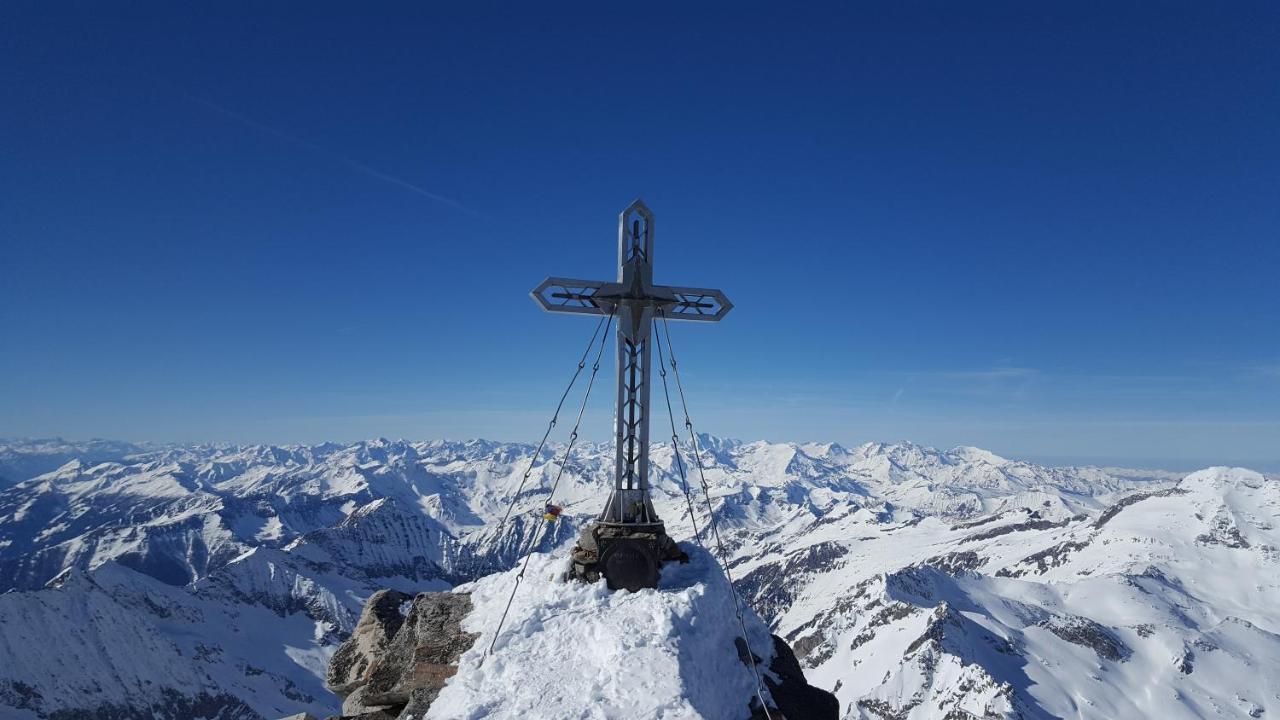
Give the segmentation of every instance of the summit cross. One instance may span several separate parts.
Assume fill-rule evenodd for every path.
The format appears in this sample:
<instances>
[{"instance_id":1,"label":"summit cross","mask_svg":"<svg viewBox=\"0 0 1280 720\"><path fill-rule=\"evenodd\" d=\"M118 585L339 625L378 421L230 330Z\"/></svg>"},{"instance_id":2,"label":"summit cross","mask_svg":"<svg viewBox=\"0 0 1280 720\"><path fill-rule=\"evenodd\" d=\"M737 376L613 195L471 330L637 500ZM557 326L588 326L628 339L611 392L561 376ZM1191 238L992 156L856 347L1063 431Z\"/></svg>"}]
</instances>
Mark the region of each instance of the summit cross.
<instances>
[{"instance_id":1,"label":"summit cross","mask_svg":"<svg viewBox=\"0 0 1280 720\"><path fill-rule=\"evenodd\" d=\"M545 311L597 316L612 315L616 321L617 351L616 447L614 488L598 522L606 524L636 526L660 524L649 497L649 438L651 374L650 345L656 319L718 322L733 306L719 289L657 285L653 283L654 247L654 215L641 200L636 200L620 214L618 234L618 273L616 282L549 277L530 293Z\"/></svg>"}]
</instances>

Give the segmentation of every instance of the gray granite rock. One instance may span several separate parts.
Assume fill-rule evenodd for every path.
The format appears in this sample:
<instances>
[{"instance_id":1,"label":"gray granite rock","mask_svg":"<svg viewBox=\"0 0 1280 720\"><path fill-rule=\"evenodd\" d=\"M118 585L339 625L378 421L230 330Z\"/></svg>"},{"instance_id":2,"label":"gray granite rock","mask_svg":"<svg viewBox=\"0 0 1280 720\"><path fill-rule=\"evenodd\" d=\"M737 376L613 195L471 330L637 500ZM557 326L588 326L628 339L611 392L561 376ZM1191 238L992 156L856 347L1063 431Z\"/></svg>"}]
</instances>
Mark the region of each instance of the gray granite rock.
<instances>
[{"instance_id":1,"label":"gray granite rock","mask_svg":"<svg viewBox=\"0 0 1280 720\"><path fill-rule=\"evenodd\" d=\"M425 709L456 671L458 658L473 645L477 635L464 632L461 627L462 620L473 610L469 593L431 592L418 595L394 638L379 655L366 673L368 681L364 689L364 702L371 705L405 706L412 700Z\"/></svg>"},{"instance_id":2,"label":"gray granite rock","mask_svg":"<svg viewBox=\"0 0 1280 720\"><path fill-rule=\"evenodd\" d=\"M341 697L345 697L367 682L367 677L376 659L388 646L405 621L399 608L412 597L407 594L393 590L382 590L370 597L350 638L339 647L330 662L326 679L326 687Z\"/></svg>"},{"instance_id":3,"label":"gray granite rock","mask_svg":"<svg viewBox=\"0 0 1280 720\"><path fill-rule=\"evenodd\" d=\"M367 686L361 686L352 691L344 700L342 706L343 716L357 716L367 713L373 713L383 711L390 712L394 715L398 707L390 705L376 705L366 702Z\"/></svg>"}]
</instances>

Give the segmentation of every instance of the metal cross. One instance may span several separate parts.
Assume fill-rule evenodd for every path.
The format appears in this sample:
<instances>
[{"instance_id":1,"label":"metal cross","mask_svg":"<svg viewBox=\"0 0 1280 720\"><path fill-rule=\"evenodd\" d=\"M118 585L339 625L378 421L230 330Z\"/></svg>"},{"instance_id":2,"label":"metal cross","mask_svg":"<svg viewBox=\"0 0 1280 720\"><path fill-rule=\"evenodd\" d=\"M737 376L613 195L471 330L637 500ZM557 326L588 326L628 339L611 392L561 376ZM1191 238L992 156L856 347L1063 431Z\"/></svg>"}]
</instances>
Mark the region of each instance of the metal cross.
<instances>
[{"instance_id":1,"label":"metal cross","mask_svg":"<svg viewBox=\"0 0 1280 720\"><path fill-rule=\"evenodd\" d=\"M634 524L659 522L649 496L650 341L655 317L710 322L720 321L733 306L723 293L716 289L653 285L654 216L641 200L636 200L620 214L618 248L619 268L617 282L609 282L549 277L530 293L546 311L600 316L613 314L617 324L617 380L615 485L600 521L609 523Z\"/></svg>"}]
</instances>

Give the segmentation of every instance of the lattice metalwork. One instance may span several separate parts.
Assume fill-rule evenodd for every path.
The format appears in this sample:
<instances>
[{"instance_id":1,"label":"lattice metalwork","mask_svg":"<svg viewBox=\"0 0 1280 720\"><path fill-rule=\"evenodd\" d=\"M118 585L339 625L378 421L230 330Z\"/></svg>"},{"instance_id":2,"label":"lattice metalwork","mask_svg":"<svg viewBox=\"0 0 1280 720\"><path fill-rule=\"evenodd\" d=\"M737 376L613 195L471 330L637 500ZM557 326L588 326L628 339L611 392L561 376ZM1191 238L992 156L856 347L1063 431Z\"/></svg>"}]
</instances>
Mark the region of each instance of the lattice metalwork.
<instances>
[{"instance_id":1,"label":"lattice metalwork","mask_svg":"<svg viewBox=\"0 0 1280 720\"><path fill-rule=\"evenodd\" d=\"M640 201L638 200L622 212L620 219L619 258L620 267L634 258L642 260L652 266L653 236L653 213Z\"/></svg>"},{"instance_id":2,"label":"lattice metalwork","mask_svg":"<svg viewBox=\"0 0 1280 720\"><path fill-rule=\"evenodd\" d=\"M604 315L609 312L596 302L595 295L607 283L563 278L549 278L532 291L533 298L547 311L577 313L596 315Z\"/></svg>"},{"instance_id":3,"label":"lattice metalwork","mask_svg":"<svg viewBox=\"0 0 1280 720\"><path fill-rule=\"evenodd\" d=\"M734 306L720 290L697 288L670 288L675 297L675 303L663 309L667 318L680 320L719 321Z\"/></svg>"},{"instance_id":4,"label":"lattice metalwork","mask_svg":"<svg viewBox=\"0 0 1280 720\"><path fill-rule=\"evenodd\" d=\"M619 488L636 489L641 487L640 478L646 475L640 466L642 442L640 438L644 429L640 426L647 417L647 408L640 399L649 395L646 389L648 364L645 359L648 355L647 340L638 343L624 338L618 344L622 366L619 379L624 383L620 393L621 404L618 408L619 424L619 437L623 445L618 455L619 465L616 471L619 477Z\"/></svg>"}]
</instances>

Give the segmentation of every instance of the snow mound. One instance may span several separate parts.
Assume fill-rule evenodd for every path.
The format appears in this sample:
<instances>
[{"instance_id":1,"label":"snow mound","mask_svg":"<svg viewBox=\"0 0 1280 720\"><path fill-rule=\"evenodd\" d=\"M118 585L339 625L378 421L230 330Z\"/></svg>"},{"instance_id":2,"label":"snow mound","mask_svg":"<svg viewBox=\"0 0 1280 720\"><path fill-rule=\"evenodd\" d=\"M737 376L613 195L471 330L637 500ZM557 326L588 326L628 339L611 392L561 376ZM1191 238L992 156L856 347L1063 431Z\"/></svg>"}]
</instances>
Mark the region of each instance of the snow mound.
<instances>
[{"instance_id":1,"label":"snow mound","mask_svg":"<svg viewBox=\"0 0 1280 720\"><path fill-rule=\"evenodd\" d=\"M609 592L604 583L586 584L561 581L565 560L542 554L534 554L492 653L485 656L519 571L495 574L458 589L471 592L474 609L463 624L463 629L480 635L460 660L458 670L432 705L425 718L443 720L518 717L528 720L630 718L662 718L666 720L743 720L751 714L747 704L756 694L754 675L738 656L734 638L742 636L729 586L713 558L698 546L685 546L692 560L687 565L667 564L657 590ZM767 664L772 660L774 646L768 629L753 611L743 607L751 650Z\"/></svg>"}]
</instances>

